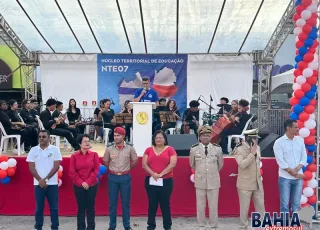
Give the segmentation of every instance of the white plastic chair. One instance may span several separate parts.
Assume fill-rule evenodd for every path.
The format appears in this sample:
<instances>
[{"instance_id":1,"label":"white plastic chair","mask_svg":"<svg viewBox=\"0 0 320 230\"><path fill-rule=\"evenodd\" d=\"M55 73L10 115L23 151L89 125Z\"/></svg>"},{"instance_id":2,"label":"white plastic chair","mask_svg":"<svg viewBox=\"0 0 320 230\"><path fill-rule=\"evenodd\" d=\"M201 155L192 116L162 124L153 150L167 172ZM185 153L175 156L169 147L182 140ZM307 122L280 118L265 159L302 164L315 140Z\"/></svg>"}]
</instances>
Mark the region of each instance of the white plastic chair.
<instances>
[{"instance_id":1,"label":"white plastic chair","mask_svg":"<svg viewBox=\"0 0 320 230\"><path fill-rule=\"evenodd\" d=\"M241 134L239 135L229 135L228 138L228 152L230 153L232 150L231 145L233 137L235 140L236 138L236 142L237 144L240 140L241 139L245 139L245 137L243 133L245 132L243 131L246 131L250 123L254 116L252 114L250 118L246 123L245 126Z\"/></svg>"},{"instance_id":2,"label":"white plastic chair","mask_svg":"<svg viewBox=\"0 0 320 230\"><path fill-rule=\"evenodd\" d=\"M182 124L183 124L181 120L179 120L178 122L177 120L176 129L176 133L180 133Z\"/></svg>"},{"instance_id":3,"label":"white plastic chair","mask_svg":"<svg viewBox=\"0 0 320 230\"><path fill-rule=\"evenodd\" d=\"M60 136L55 135L51 135L50 133L50 140L51 144L53 144L60 149ZM38 126L40 130L45 130L45 129L41 120L40 119L40 118L37 114L36 117L38 122Z\"/></svg>"},{"instance_id":4,"label":"white plastic chair","mask_svg":"<svg viewBox=\"0 0 320 230\"><path fill-rule=\"evenodd\" d=\"M23 119L20 114L19 112L18 115L22 123L25 124L24 120Z\"/></svg>"},{"instance_id":5,"label":"white plastic chair","mask_svg":"<svg viewBox=\"0 0 320 230\"><path fill-rule=\"evenodd\" d=\"M109 138L109 134L110 128L103 128L103 140L105 143L105 145L108 145Z\"/></svg>"},{"instance_id":6,"label":"white plastic chair","mask_svg":"<svg viewBox=\"0 0 320 230\"><path fill-rule=\"evenodd\" d=\"M133 128L131 126L130 131L130 143L133 143Z\"/></svg>"},{"instance_id":7,"label":"white plastic chair","mask_svg":"<svg viewBox=\"0 0 320 230\"><path fill-rule=\"evenodd\" d=\"M165 130L169 132L169 135L174 135L176 132L176 128L167 128L169 129Z\"/></svg>"},{"instance_id":8,"label":"white plastic chair","mask_svg":"<svg viewBox=\"0 0 320 230\"><path fill-rule=\"evenodd\" d=\"M21 136L19 135L7 135L7 134L1 122L0 123L0 130L2 135L1 139L0 150L0 156L2 153L2 149L5 153L7 151L8 143L8 142L11 138L12 140L16 139L17 141L17 152L20 157L21 153ZM23 149L23 146L22 147Z\"/></svg>"}]
</instances>

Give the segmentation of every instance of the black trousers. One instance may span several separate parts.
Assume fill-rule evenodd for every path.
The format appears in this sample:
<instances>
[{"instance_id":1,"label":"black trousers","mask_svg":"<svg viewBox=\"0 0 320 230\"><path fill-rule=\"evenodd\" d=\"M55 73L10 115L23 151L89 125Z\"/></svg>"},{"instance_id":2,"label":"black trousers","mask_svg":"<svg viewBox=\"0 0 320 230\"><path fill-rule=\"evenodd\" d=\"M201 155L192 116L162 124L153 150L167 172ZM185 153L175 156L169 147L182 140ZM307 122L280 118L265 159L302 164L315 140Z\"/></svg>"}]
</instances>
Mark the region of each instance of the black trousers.
<instances>
[{"instance_id":1,"label":"black trousers","mask_svg":"<svg viewBox=\"0 0 320 230\"><path fill-rule=\"evenodd\" d=\"M192 128L194 132L194 133L198 139L198 127L196 123L191 122L186 126L189 126L191 130ZM184 124L182 124L180 133L183 134L184 134Z\"/></svg>"},{"instance_id":2,"label":"black trousers","mask_svg":"<svg viewBox=\"0 0 320 230\"><path fill-rule=\"evenodd\" d=\"M76 151L77 150L79 149L79 144L77 143L75 138L76 136L74 138L73 133L77 132L74 130L76 129L68 128L54 128L56 129L51 129L50 132L53 135L55 135L63 137L67 139L68 141Z\"/></svg>"},{"instance_id":3,"label":"black trousers","mask_svg":"<svg viewBox=\"0 0 320 230\"><path fill-rule=\"evenodd\" d=\"M148 219L147 223L148 225L148 230L154 230L156 227L156 221L155 221L157 210L160 203L160 208L162 213L163 221L163 227L165 230L167 229L171 229L172 223L170 205L170 199L173 188L173 178L163 179L163 186L155 186L149 185L149 177L148 175L145 179L145 187L148 197L149 202L148 211Z\"/></svg>"},{"instance_id":4,"label":"black trousers","mask_svg":"<svg viewBox=\"0 0 320 230\"><path fill-rule=\"evenodd\" d=\"M79 187L74 185L74 192L78 207L77 216L77 230L94 230L95 228L95 200L97 192L98 185L91 186L87 191L83 187ZM85 217L87 214L87 226L86 228Z\"/></svg>"},{"instance_id":5,"label":"black trousers","mask_svg":"<svg viewBox=\"0 0 320 230\"><path fill-rule=\"evenodd\" d=\"M231 135L238 135L242 133L242 130L236 128L232 128L232 129L223 130L220 135L221 135L221 140L220 144L222 149L222 151L224 154L228 154L228 148L227 150L228 142L228 136Z\"/></svg>"},{"instance_id":6,"label":"black trousers","mask_svg":"<svg viewBox=\"0 0 320 230\"><path fill-rule=\"evenodd\" d=\"M21 137L20 142L21 140L21 145L23 142L26 149L30 148L28 147L33 147L38 145L38 134L36 129L32 127L27 127L25 128L20 130L18 129L10 129L6 130L7 134L10 135L20 135Z\"/></svg>"}]
</instances>

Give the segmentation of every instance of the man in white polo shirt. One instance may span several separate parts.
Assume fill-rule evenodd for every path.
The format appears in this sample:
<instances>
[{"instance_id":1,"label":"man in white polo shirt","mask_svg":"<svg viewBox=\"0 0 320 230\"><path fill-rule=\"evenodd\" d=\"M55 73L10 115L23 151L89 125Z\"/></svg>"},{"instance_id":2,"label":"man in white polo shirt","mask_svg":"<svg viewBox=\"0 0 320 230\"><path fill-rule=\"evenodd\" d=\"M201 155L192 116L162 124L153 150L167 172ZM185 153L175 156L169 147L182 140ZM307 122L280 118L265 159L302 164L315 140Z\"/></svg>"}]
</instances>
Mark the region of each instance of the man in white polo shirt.
<instances>
[{"instance_id":1,"label":"man in white polo shirt","mask_svg":"<svg viewBox=\"0 0 320 230\"><path fill-rule=\"evenodd\" d=\"M51 227L52 230L59 230L58 205L58 177L57 172L59 168L62 157L59 149L55 146L49 144L50 139L50 135L49 131L45 130L41 130L39 133L39 145L35 147L31 148L27 158L27 162L29 163L29 169L34 178L35 196L36 201L35 222L35 226L34 226L36 230L42 230L44 218L44 205L45 199L46 197L50 207Z\"/></svg>"},{"instance_id":2,"label":"man in white polo shirt","mask_svg":"<svg viewBox=\"0 0 320 230\"><path fill-rule=\"evenodd\" d=\"M289 119L285 121L284 126L286 133L274 143L274 151L277 162L279 166L279 179L278 183L280 194L280 212L289 212L289 202L291 198L291 206L292 212L300 211L300 203L302 191L302 182L303 175L302 168L307 162L307 156L303 139L297 136L299 129L296 121Z\"/></svg>"}]
</instances>

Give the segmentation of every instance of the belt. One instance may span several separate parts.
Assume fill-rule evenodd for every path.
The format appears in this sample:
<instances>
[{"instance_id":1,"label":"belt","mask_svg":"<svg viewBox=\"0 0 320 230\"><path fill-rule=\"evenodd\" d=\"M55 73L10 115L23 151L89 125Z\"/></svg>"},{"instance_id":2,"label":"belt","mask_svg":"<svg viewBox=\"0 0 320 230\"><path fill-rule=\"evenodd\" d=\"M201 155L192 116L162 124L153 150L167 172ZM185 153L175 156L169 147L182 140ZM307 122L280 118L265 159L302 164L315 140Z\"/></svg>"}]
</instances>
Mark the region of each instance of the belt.
<instances>
[{"instance_id":1,"label":"belt","mask_svg":"<svg viewBox=\"0 0 320 230\"><path fill-rule=\"evenodd\" d=\"M116 175L125 175L129 173L131 171L120 172L116 172L109 170L110 173Z\"/></svg>"}]
</instances>

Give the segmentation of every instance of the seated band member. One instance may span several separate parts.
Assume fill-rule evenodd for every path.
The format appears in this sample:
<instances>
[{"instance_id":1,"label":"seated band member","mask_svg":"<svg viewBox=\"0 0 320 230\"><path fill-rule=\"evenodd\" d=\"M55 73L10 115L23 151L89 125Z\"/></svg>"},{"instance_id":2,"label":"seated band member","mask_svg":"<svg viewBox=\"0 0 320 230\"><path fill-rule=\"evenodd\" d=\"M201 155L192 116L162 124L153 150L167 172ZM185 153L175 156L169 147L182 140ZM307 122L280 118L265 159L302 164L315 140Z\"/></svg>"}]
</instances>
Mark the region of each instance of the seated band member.
<instances>
[{"instance_id":1,"label":"seated band member","mask_svg":"<svg viewBox=\"0 0 320 230\"><path fill-rule=\"evenodd\" d=\"M20 115L23 120L24 120L25 124L32 126L35 128L39 127L38 126L38 124L36 118L30 113L31 109L31 105L29 100L23 100L21 104L22 110L21 108Z\"/></svg>"},{"instance_id":2,"label":"seated band member","mask_svg":"<svg viewBox=\"0 0 320 230\"><path fill-rule=\"evenodd\" d=\"M105 99L101 99L103 100L100 100L100 107L95 109L94 114L94 123L95 129L97 136L96 140L94 141L98 142L102 142L102 134L100 130L100 129L103 125L102 119L101 115L99 118L99 115L101 111L104 107L104 103Z\"/></svg>"},{"instance_id":3,"label":"seated band member","mask_svg":"<svg viewBox=\"0 0 320 230\"><path fill-rule=\"evenodd\" d=\"M179 110L178 110L176 105L176 101L172 99L171 99L167 102L167 106L165 108L165 112L170 112L175 116L176 120L180 120L180 114ZM177 122L166 122L168 123L160 124L160 127L157 128L157 130L161 129L161 130L165 131L170 128L175 128Z\"/></svg>"},{"instance_id":4,"label":"seated band member","mask_svg":"<svg viewBox=\"0 0 320 230\"><path fill-rule=\"evenodd\" d=\"M15 124L13 124L7 114L6 115L7 106L6 102L2 100L0 100L0 121L2 124L8 136L9 135L21 135L21 145L24 143L25 150L27 151L32 147L36 146L38 143L37 133L26 128L24 124L21 122L15 122Z\"/></svg>"},{"instance_id":5,"label":"seated band member","mask_svg":"<svg viewBox=\"0 0 320 230\"><path fill-rule=\"evenodd\" d=\"M154 89L150 88L150 79L147 77L143 77L142 80L143 88L138 89L134 97L134 102L154 102L158 105L159 104L158 100L159 100L157 93Z\"/></svg>"},{"instance_id":6,"label":"seated band member","mask_svg":"<svg viewBox=\"0 0 320 230\"><path fill-rule=\"evenodd\" d=\"M85 125L79 123L81 120L81 113L79 108L77 108L75 99L70 99L69 101L69 105L66 115L67 113L67 116L69 123L70 126L75 126L76 130L77 128L77 133L79 133L83 134L85 129Z\"/></svg>"},{"instance_id":7,"label":"seated band member","mask_svg":"<svg viewBox=\"0 0 320 230\"><path fill-rule=\"evenodd\" d=\"M37 100L35 99L34 99L30 101L31 105L30 103L31 108L30 106L30 111L29 111L31 115L35 118L36 118L36 115L40 116L39 105Z\"/></svg>"},{"instance_id":8,"label":"seated band member","mask_svg":"<svg viewBox=\"0 0 320 230\"><path fill-rule=\"evenodd\" d=\"M79 150L79 145L76 141L75 137L73 135L69 130L55 127L61 123L61 120L58 118L53 118L51 114L56 108L57 101L51 98L47 100L46 105L46 109L40 113L40 119L42 122L45 129L50 131L51 134L63 137L65 137L75 150Z\"/></svg>"},{"instance_id":9,"label":"seated band member","mask_svg":"<svg viewBox=\"0 0 320 230\"><path fill-rule=\"evenodd\" d=\"M239 101L238 110L238 114L235 116L234 121L235 126L233 128L224 130L221 133L221 142L220 144L222 148L222 150L224 154L228 154L228 150L227 148L228 142L228 138L226 138L230 135L237 135L241 134L247 122L251 117L251 114L248 114L247 112L249 108L249 102L246 100L242 99Z\"/></svg>"},{"instance_id":10,"label":"seated band member","mask_svg":"<svg viewBox=\"0 0 320 230\"><path fill-rule=\"evenodd\" d=\"M102 111L101 110L99 116L101 116L103 121L103 128L108 128L112 131L108 134L109 136L109 142L113 142L114 138L114 129L116 126L114 123L114 117L115 113L113 109L110 108L111 104L111 100L107 99L105 99L104 103L104 107Z\"/></svg>"},{"instance_id":11,"label":"seated band member","mask_svg":"<svg viewBox=\"0 0 320 230\"><path fill-rule=\"evenodd\" d=\"M220 102L221 106L222 106L218 112L219 115L222 115L231 111L231 105L227 104L229 103L229 99L225 97L222 97L220 100Z\"/></svg>"},{"instance_id":12,"label":"seated band member","mask_svg":"<svg viewBox=\"0 0 320 230\"><path fill-rule=\"evenodd\" d=\"M231 108L232 108L230 112L230 114L231 116L237 114L238 112L238 104L239 104L238 100L233 100L231 103Z\"/></svg>"},{"instance_id":13,"label":"seated band member","mask_svg":"<svg viewBox=\"0 0 320 230\"><path fill-rule=\"evenodd\" d=\"M159 112L165 111L166 109L166 99L164 98L160 98L159 100L159 104L156 108L156 109L153 110L153 120L152 127L153 133L152 131L153 135L155 132L156 131L161 129L161 121Z\"/></svg>"},{"instance_id":14,"label":"seated band member","mask_svg":"<svg viewBox=\"0 0 320 230\"><path fill-rule=\"evenodd\" d=\"M183 117L182 119L183 123L181 129L181 134L189 134L190 129L193 129L196 136L198 136L198 132L197 132L199 124L199 108L198 108L200 104L198 101L194 100L192 100L189 104L189 108L184 111Z\"/></svg>"},{"instance_id":15,"label":"seated band member","mask_svg":"<svg viewBox=\"0 0 320 230\"><path fill-rule=\"evenodd\" d=\"M124 104L124 106L120 113L126 113L133 114L132 105L130 103L131 101L130 100L126 100ZM125 124L126 138L128 141L130 137L130 131L132 127L132 124Z\"/></svg>"}]
</instances>

